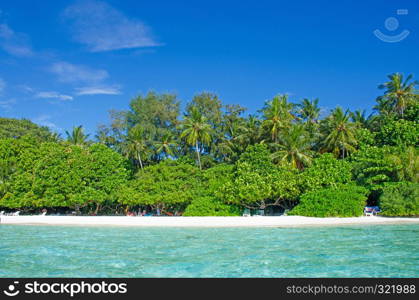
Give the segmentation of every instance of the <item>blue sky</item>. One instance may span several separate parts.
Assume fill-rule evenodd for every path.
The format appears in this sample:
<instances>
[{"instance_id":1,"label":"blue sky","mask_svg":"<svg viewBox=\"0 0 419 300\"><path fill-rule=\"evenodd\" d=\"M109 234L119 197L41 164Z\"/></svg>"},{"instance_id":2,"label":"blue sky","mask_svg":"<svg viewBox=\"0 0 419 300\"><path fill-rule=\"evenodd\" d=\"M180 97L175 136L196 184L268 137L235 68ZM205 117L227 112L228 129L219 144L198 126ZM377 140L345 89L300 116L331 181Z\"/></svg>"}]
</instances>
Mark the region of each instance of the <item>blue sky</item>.
<instances>
[{"instance_id":1,"label":"blue sky","mask_svg":"<svg viewBox=\"0 0 419 300\"><path fill-rule=\"evenodd\" d=\"M183 104L200 91L210 91L218 94L224 103L239 103L254 113L268 99L279 93L289 93L291 101L297 101L304 97L319 98L324 111L337 106L366 109L371 108L379 91L376 86L386 80L386 75L394 72L413 73L419 77L419 2L415 0L323 1L278 1L115 1L36 1L15 0L0 2L0 116L28 119L62 133L73 126L82 124L89 133L94 133L98 124L108 123L108 110L113 109L126 109L130 100L137 95L151 90L176 93ZM408 35L399 42L385 42L374 34L374 30L379 30L390 38L408 31Z\"/></svg>"}]
</instances>

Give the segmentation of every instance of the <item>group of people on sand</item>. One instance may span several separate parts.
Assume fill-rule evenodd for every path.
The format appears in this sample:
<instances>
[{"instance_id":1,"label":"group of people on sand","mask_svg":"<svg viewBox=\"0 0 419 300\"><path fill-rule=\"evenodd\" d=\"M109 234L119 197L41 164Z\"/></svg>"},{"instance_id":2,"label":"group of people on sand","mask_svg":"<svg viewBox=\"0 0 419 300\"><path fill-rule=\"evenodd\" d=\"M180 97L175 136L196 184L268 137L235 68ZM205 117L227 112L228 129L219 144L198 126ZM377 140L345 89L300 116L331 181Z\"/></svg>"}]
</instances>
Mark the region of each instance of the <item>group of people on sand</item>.
<instances>
[{"instance_id":1,"label":"group of people on sand","mask_svg":"<svg viewBox=\"0 0 419 300\"><path fill-rule=\"evenodd\" d=\"M162 214L160 210L161 209L157 209L155 213L147 213L147 211L145 210L140 211L140 209L138 212L132 211L128 211L126 214L126 216L161 216ZM169 212L165 212L165 215L170 216L180 216L181 214L176 211L174 214Z\"/></svg>"},{"instance_id":2,"label":"group of people on sand","mask_svg":"<svg viewBox=\"0 0 419 300\"><path fill-rule=\"evenodd\" d=\"M146 210L142 210L144 211L139 211L138 213L134 211L128 211L126 215L127 216L147 216L148 214L147 215Z\"/></svg>"}]
</instances>

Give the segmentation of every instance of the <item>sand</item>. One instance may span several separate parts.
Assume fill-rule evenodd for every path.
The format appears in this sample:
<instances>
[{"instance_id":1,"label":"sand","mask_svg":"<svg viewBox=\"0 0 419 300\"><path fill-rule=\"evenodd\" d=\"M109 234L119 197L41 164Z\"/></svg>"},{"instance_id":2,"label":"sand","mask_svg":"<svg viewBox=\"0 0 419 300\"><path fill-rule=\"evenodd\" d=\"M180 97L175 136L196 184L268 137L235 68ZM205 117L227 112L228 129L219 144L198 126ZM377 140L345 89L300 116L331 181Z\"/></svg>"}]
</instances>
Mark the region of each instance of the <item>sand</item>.
<instances>
[{"instance_id":1,"label":"sand","mask_svg":"<svg viewBox=\"0 0 419 300\"><path fill-rule=\"evenodd\" d=\"M90 226L126 226L149 227L293 227L316 226L364 225L381 224L419 224L419 218L394 218L375 216L343 218L320 218L296 216L273 216L233 217L139 217L117 216L0 216L0 224L42 225L67 225Z\"/></svg>"}]
</instances>

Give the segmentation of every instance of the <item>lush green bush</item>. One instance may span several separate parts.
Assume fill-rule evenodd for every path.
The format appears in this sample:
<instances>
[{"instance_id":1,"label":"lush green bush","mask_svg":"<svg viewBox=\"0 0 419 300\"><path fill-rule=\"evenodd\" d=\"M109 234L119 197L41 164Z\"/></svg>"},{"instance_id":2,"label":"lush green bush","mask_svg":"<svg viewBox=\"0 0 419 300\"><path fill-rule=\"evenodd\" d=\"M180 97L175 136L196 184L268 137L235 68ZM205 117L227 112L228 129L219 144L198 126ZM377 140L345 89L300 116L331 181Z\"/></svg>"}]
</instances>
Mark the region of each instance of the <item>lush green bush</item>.
<instances>
[{"instance_id":1,"label":"lush green bush","mask_svg":"<svg viewBox=\"0 0 419 300\"><path fill-rule=\"evenodd\" d=\"M418 138L419 134L419 123L416 121L409 121L401 119L399 120L392 120L381 126L380 130L377 135L377 140L380 145L401 146L419 146L419 140Z\"/></svg>"},{"instance_id":2,"label":"lush green bush","mask_svg":"<svg viewBox=\"0 0 419 300\"><path fill-rule=\"evenodd\" d=\"M233 165L221 164L204 171L202 173L201 181L198 188L198 193L191 203L186 209L184 213L185 216L231 216L240 215L241 210L238 206L226 204L221 200L222 198L220 191L221 186L231 181L233 173Z\"/></svg>"},{"instance_id":3,"label":"lush green bush","mask_svg":"<svg viewBox=\"0 0 419 300\"><path fill-rule=\"evenodd\" d=\"M383 188L383 192L379 199L379 204L382 211L382 215L389 216L419 216L419 184L415 183L403 182L404 183L388 184Z\"/></svg>"},{"instance_id":4,"label":"lush green bush","mask_svg":"<svg viewBox=\"0 0 419 300\"><path fill-rule=\"evenodd\" d=\"M303 191L311 191L319 189L326 187L335 187L338 185L348 183L352 180L352 166L348 161L340 159L336 159L331 153L326 153L313 160L312 165L304 170L299 176Z\"/></svg>"},{"instance_id":5,"label":"lush green bush","mask_svg":"<svg viewBox=\"0 0 419 300\"><path fill-rule=\"evenodd\" d=\"M77 209L91 205L97 210L106 202L113 202L115 192L120 185L125 183L128 177L125 159L118 153L101 144L94 144L89 147L85 147L48 142L40 144L37 148L27 148L19 155L16 164L17 171L11 175L9 191L0 200L0 206L12 208L59 207L68 207Z\"/></svg>"},{"instance_id":6,"label":"lush green bush","mask_svg":"<svg viewBox=\"0 0 419 300\"><path fill-rule=\"evenodd\" d=\"M290 206L290 202L296 201L300 192L300 188L297 175L298 170L287 167L278 167L271 162L270 154L266 145L261 144L259 145L249 146L236 163L235 170L231 180L226 182L221 188L220 197L227 203L244 207L263 208L267 205L281 205L285 207Z\"/></svg>"},{"instance_id":7,"label":"lush green bush","mask_svg":"<svg viewBox=\"0 0 419 300\"><path fill-rule=\"evenodd\" d=\"M315 217L348 217L361 216L366 203L366 194L367 190L361 187L351 184L347 184L336 187L330 187L308 192L302 195L299 203L288 215L295 215Z\"/></svg>"},{"instance_id":8,"label":"lush green bush","mask_svg":"<svg viewBox=\"0 0 419 300\"><path fill-rule=\"evenodd\" d=\"M181 211L196 197L200 176L199 169L188 164L184 164L170 160L166 160L156 165L148 166L138 172L133 180L122 186L118 192L118 202L126 206L150 206L154 209L160 209L163 213L168 210L177 211Z\"/></svg>"},{"instance_id":9,"label":"lush green bush","mask_svg":"<svg viewBox=\"0 0 419 300\"><path fill-rule=\"evenodd\" d=\"M194 199L190 205L188 205L183 215L186 216L236 216L240 215L242 210L238 207L233 205L229 205L222 202L222 201L218 200L214 197L208 196L200 196Z\"/></svg>"},{"instance_id":10,"label":"lush green bush","mask_svg":"<svg viewBox=\"0 0 419 300\"><path fill-rule=\"evenodd\" d=\"M363 186L370 190L373 200L377 200L382 191L383 187L389 183L394 182L400 182L405 181L418 182L419 164L418 150L413 147L389 147L391 146L378 147L374 146L363 147L351 157L354 176L358 184Z\"/></svg>"},{"instance_id":11,"label":"lush green bush","mask_svg":"<svg viewBox=\"0 0 419 300\"><path fill-rule=\"evenodd\" d=\"M23 119L0 118L0 139L11 138L19 138L25 136L29 136L34 138L40 141L54 141L58 140L58 135L54 134L45 126L40 126L34 123L29 120Z\"/></svg>"}]
</instances>

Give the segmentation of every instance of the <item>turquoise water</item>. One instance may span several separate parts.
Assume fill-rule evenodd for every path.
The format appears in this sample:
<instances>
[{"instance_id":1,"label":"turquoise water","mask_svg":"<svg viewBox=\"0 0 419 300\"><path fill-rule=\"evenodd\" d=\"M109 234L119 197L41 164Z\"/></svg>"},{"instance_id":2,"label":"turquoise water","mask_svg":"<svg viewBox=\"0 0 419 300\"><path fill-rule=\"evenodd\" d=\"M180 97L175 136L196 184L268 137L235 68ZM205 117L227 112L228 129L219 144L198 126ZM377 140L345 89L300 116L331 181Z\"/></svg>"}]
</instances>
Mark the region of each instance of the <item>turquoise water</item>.
<instances>
[{"instance_id":1,"label":"turquoise water","mask_svg":"<svg viewBox=\"0 0 419 300\"><path fill-rule=\"evenodd\" d=\"M339 227L286 228L148 228L86 227L54 226L26 226L0 225L0 277L419 277L419 225L387 225Z\"/></svg>"}]
</instances>

